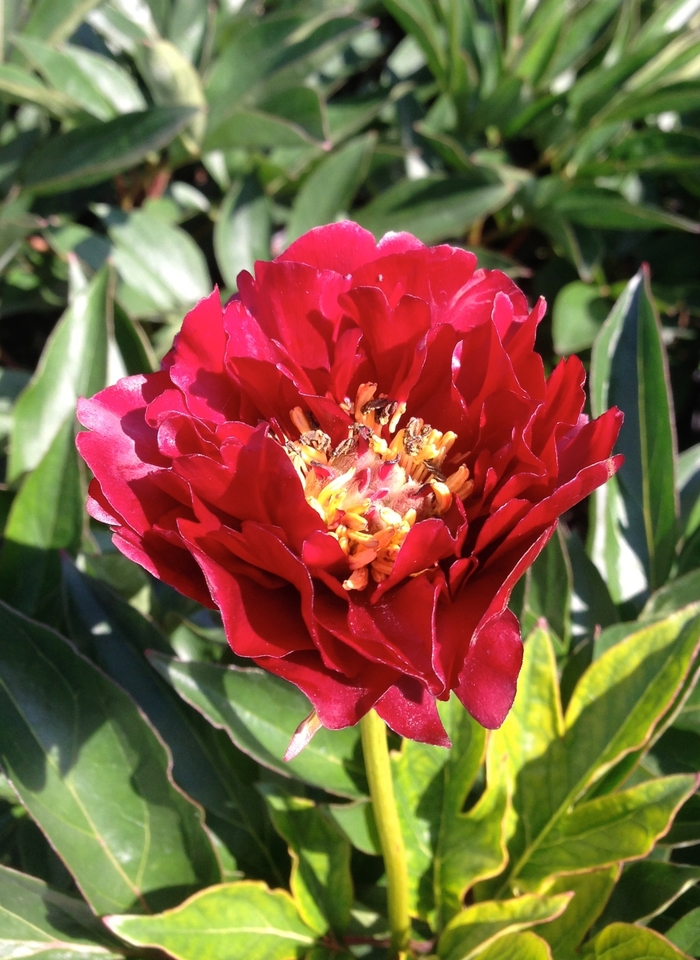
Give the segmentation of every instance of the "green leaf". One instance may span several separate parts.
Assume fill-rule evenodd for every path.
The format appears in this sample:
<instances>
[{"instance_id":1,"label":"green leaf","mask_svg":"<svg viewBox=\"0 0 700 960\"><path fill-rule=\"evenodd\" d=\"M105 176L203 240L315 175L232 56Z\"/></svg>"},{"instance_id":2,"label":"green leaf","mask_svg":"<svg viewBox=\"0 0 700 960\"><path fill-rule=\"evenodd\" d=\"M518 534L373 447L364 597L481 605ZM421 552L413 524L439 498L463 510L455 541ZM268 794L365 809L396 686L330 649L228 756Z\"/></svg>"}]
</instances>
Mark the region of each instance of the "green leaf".
<instances>
[{"instance_id":1,"label":"green leaf","mask_svg":"<svg viewBox=\"0 0 700 960\"><path fill-rule=\"evenodd\" d=\"M447 54L445 41L438 22L435 17L434 9L428 0L387 0L387 9L409 35L413 36L425 54L428 65L435 78L444 85L447 79Z\"/></svg>"},{"instance_id":2,"label":"green leaf","mask_svg":"<svg viewBox=\"0 0 700 960\"><path fill-rule=\"evenodd\" d=\"M27 70L15 64L0 64L0 99L10 104L19 101L37 105L44 108L56 116L62 117L78 109L78 104L70 98L58 91L50 89L33 74Z\"/></svg>"},{"instance_id":3,"label":"green leaf","mask_svg":"<svg viewBox=\"0 0 700 960\"><path fill-rule=\"evenodd\" d=\"M138 290L153 301L156 308L164 312L180 312L211 292L211 281L203 252L190 235L180 228L169 223L147 206L143 209L134 211L125 220L114 222L108 229L114 245L113 262L123 282Z\"/></svg>"},{"instance_id":4,"label":"green leaf","mask_svg":"<svg viewBox=\"0 0 700 960\"><path fill-rule=\"evenodd\" d=\"M255 109L241 109L230 115L223 123L209 129L204 140L203 149L207 151L238 148L255 149L270 149L280 147L293 147L308 146L316 142L303 127L298 124L281 117Z\"/></svg>"},{"instance_id":5,"label":"green leaf","mask_svg":"<svg viewBox=\"0 0 700 960\"><path fill-rule=\"evenodd\" d=\"M195 111L189 107L154 107L144 111L128 113L107 122L85 125L52 138L32 154L22 170L22 179L25 187L39 194L50 194L103 181L120 172L138 164L150 153L161 149L169 144L191 120Z\"/></svg>"},{"instance_id":6,"label":"green leaf","mask_svg":"<svg viewBox=\"0 0 700 960\"><path fill-rule=\"evenodd\" d=\"M16 403L8 467L8 481L13 483L24 473L34 469L46 455L57 434L73 414L78 396L90 396L105 386L107 354L108 273L106 268L98 273L87 288L75 293L68 308L50 336L35 375Z\"/></svg>"},{"instance_id":7,"label":"green leaf","mask_svg":"<svg viewBox=\"0 0 700 960\"><path fill-rule=\"evenodd\" d=\"M352 214L359 223L378 237L389 231L410 231L426 244L462 236L473 223L501 209L513 197L514 187L511 183L476 187L471 180L466 182L459 177L444 178L436 174L419 180L404 180L386 189L374 201Z\"/></svg>"},{"instance_id":8,"label":"green leaf","mask_svg":"<svg viewBox=\"0 0 700 960\"><path fill-rule=\"evenodd\" d=\"M287 228L287 240L291 242L313 227L334 221L338 214L347 212L357 191L365 180L376 142L376 134L369 133L350 142L321 161L304 183L296 196Z\"/></svg>"},{"instance_id":9,"label":"green leaf","mask_svg":"<svg viewBox=\"0 0 700 960\"><path fill-rule=\"evenodd\" d=\"M499 873L507 859L504 831L511 807L511 791L504 788L498 778L488 778L486 788L477 802L465 813L464 806L482 761L484 746L484 732L466 712L455 697L441 707L441 717L453 744L445 760L442 786L441 807L436 811L425 811L419 807L417 811L434 824L434 868L435 928L439 931L449 919L460 910L465 892L476 883ZM435 822L436 812L440 814L439 821Z\"/></svg>"},{"instance_id":10,"label":"green leaf","mask_svg":"<svg viewBox=\"0 0 700 960\"><path fill-rule=\"evenodd\" d=\"M437 952L440 960L469 960L507 934L512 934L531 926L554 919L563 913L571 899L571 894L564 893L549 897L532 894L504 901L484 901L468 907L452 919L441 935Z\"/></svg>"},{"instance_id":11,"label":"green leaf","mask_svg":"<svg viewBox=\"0 0 700 960\"><path fill-rule=\"evenodd\" d=\"M309 712L309 702L299 690L292 685L266 672L255 668L221 667L211 664L180 661L152 654L149 658L156 668L184 699L201 712L216 726L227 731L236 745L259 762L285 776L290 776L333 793L353 798L366 794L366 783L357 727L337 731L319 730L310 743L294 760L284 763L283 758L295 729Z\"/></svg>"},{"instance_id":12,"label":"green leaf","mask_svg":"<svg viewBox=\"0 0 700 960\"><path fill-rule=\"evenodd\" d=\"M577 534L563 529L564 536L572 571L573 585L571 604L571 632L574 640L579 640L583 635L593 639L600 627L604 628L619 621L619 616L606 585L597 568L589 558L581 541Z\"/></svg>"},{"instance_id":13,"label":"green leaf","mask_svg":"<svg viewBox=\"0 0 700 960\"><path fill-rule=\"evenodd\" d=\"M173 787L168 774L169 759L166 751L131 699L55 633L0 605L3 657L0 666L0 760L22 802L65 863L94 911L159 909L178 900L193 889L217 879L218 868L198 810Z\"/></svg>"},{"instance_id":14,"label":"green leaf","mask_svg":"<svg viewBox=\"0 0 700 960\"><path fill-rule=\"evenodd\" d=\"M347 929L353 900L353 885L350 869L350 845L338 828L312 800L276 792L274 788L263 790L275 827L288 844L293 863L290 884L291 890L302 920L319 935L324 935L330 927L339 936Z\"/></svg>"},{"instance_id":15,"label":"green leaf","mask_svg":"<svg viewBox=\"0 0 700 960\"><path fill-rule=\"evenodd\" d=\"M362 21L352 16L338 16L335 11L327 10L313 18L302 12L281 12L275 16L243 22L237 30L232 32L209 74L206 89L211 115L210 130L214 131L240 109L259 108L266 99L304 83L312 72L328 66L333 55L342 53L354 36L366 28Z\"/></svg>"},{"instance_id":16,"label":"green leaf","mask_svg":"<svg viewBox=\"0 0 700 960\"><path fill-rule=\"evenodd\" d=\"M645 605L639 619L650 619L662 616L666 616L695 602L700 596L700 569L696 569L684 575L672 580L653 593Z\"/></svg>"},{"instance_id":17,"label":"green leaf","mask_svg":"<svg viewBox=\"0 0 700 960\"><path fill-rule=\"evenodd\" d=\"M31 14L24 28L24 35L39 37L53 43L59 43L73 34L87 14L98 4L100 0L36 0L31 9Z\"/></svg>"},{"instance_id":18,"label":"green leaf","mask_svg":"<svg viewBox=\"0 0 700 960\"><path fill-rule=\"evenodd\" d=\"M118 944L113 943L84 902L51 889L43 881L0 865L0 954L4 957L40 957L44 960L106 960L122 955Z\"/></svg>"},{"instance_id":19,"label":"green leaf","mask_svg":"<svg viewBox=\"0 0 700 960\"><path fill-rule=\"evenodd\" d=\"M518 819L508 827L508 846L512 858L507 877L501 881L500 890L519 883L521 873L528 870L529 858L541 856L542 847L564 819L577 814L568 812L584 791L626 755L642 748L649 740L659 719L666 713L681 690L697 650L700 637L700 617L687 622L697 610L690 609L645 628L612 647L590 666L574 689L562 727L553 650L545 633L537 630L525 643L525 655L514 706L500 730L491 735L486 768L490 779L504 778L514 784L514 808ZM543 879L548 874L542 860Z\"/></svg>"},{"instance_id":20,"label":"green leaf","mask_svg":"<svg viewBox=\"0 0 700 960\"><path fill-rule=\"evenodd\" d=\"M689 912L674 924L671 928L666 931L666 938L674 945L687 954L694 957L700 952L700 907L696 907Z\"/></svg>"},{"instance_id":21,"label":"green leaf","mask_svg":"<svg viewBox=\"0 0 700 960\"><path fill-rule=\"evenodd\" d=\"M361 799L350 803L328 805L327 812L355 848L369 855L381 855L381 849L372 807L371 801Z\"/></svg>"},{"instance_id":22,"label":"green leaf","mask_svg":"<svg viewBox=\"0 0 700 960\"><path fill-rule=\"evenodd\" d=\"M591 372L591 403L594 416L598 416L611 406L618 406L625 416L616 450L625 455L625 461L617 475L594 494L590 541L591 556L606 581L615 602L638 600L665 583L675 556L677 507L675 490L674 429L666 358L659 325L650 292L648 274L641 270L626 288L604 325L594 345Z\"/></svg>"},{"instance_id":23,"label":"green leaf","mask_svg":"<svg viewBox=\"0 0 700 960\"><path fill-rule=\"evenodd\" d=\"M688 775L676 775L645 782L629 789L580 804L572 812L564 814L532 853L519 873L519 878L529 885L538 883L550 876L606 866L622 860L645 856L653 848L655 841L667 831L678 808L696 790L698 778Z\"/></svg>"},{"instance_id":24,"label":"green leaf","mask_svg":"<svg viewBox=\"0 0 700 960\"><path fill-rule=\"evenodd\" d=\"M700 525L700 443L679 454L677 464L677 485L680 504L680 524L684 537L689 537Z\"/></svg>"},{"instance_id":25,"label":"green leaf","mask_svg":"<svg viewBox=\"0 0 700 960\"><path fill-rule=\"evenodd\" d=\"M110 59L77 46L67 45L62 50L28 37L18 37L15 42L18 48L25 54L44 76L51 86L99 120L110 120L118 114L146 109L146 103L137 86L128 73Z\"/></svg>"},{"instance_id":26,"label":"green leaf","mask_svg":"<svg viewBox=\"0 0 700 960\"><path fill-rule=\"evenodd\" d=\"M599 921L599 928L616 921L645 923L665 910L669 905L686 891L695 885L700 877L700 867L689 866L654 860L644 860L627 865Z\"/></svg>"},{"instance_id":27,"label":"green leaf","mask_svg":"<svg viewBox=\"0 0 700 960\"><path fill-rule=\"evenodd\" d=\"M549 627L563 645L568 648L572 581L572 571L564 538L559 527L554 535L527 572L526 578L523 615L521 619L522 633L527 634L535 627L540 618L545 618Z\"/></svg>"},{"instance_id":28,"label":"green leaf","mask_svg":"<svg viewBox=\"0 0 700 960\"><path fill-rule=\"evenodd\" d=\"M549 895L570 891L574 894L563 915L537 929L537 933L550 944L554 960L570 960L588 932L601 913L613 890L619 874L619 865L615 864L609 867L563 877L545 885L543 892Z\"/></svg>"},{"instance_id":29,"label":"green leaf","mask_svg":"<svg viewBox=\"0 0 700 960\"><path fill-rule=\"evenodd\" d=\"M547 943L534 933L526 932L510 934L498 939L477 956L482 960L551 960L551 955Z\"/></svg>"},{"instance_id":30,"label":"green leaf","mask_svg":"<svg viewBox=\"0 0 700 960\"><path fill-rule=\"evenodd\" d=\"M63 584L67 595L68 617L73 637L87 654L136 701L169 748L173 759L172 775L176 783L207 810L207 824L226 845L240 868L256 875L276 877L277 873L268 850L269 828L259 796L252 783L257 777L257 769L248 757L238 751L224 732L217 730L184 703L150 666L142 651L168 647L167 642L154 625L100 582L82 575L71 562L63 562Z\"/></svg>"},{"instance_id":31,"label":"green leaf","mask_svg":"<svg viewBox=\"0 0 700 960\"><path fill-rule=\"evenodd\" d=\"M197 153L206 128L206 101L200 75L187 57L182 54L175 45L168 40L156 39L140 47L137 58L139 69L156 104L161 107L192 107L196 110L188 126L185 145L191 153Z\"/></svg>"},{"instance_id":32,"label":"green leaf","mask_svg":"<svg viewBox=\"0 0 700 960\"><path fill-rule=\"evenodd\" d=\"M114 916L107 918L107 925L123 939L136 946L148 946L162 949L178 960L286 960L297 956L302 948L311 946L315 938L313 933L301 920L290 896L284 891L270 891L262 883L244 882L216 886L196 894L176 908L152 917Z\"/></svg>"},{"instance_id":33,"label":"green leaf","mask_svg":"<svg viewBox=\"0 0 700 960\"><path fill-rule=\"evenodd\" d=\"M15 543L43 550L64 549L75 552L80 544L84 521L83 494L75 445L75 420L70 414L56 434L47 452L35 470L27 476L13 502L4 533L3 557L0 568L5 568L4 549Z\"/></svg>"},{"instance_id":34,"label":"green leaf","mask_svg":"<svg viewBox=\"0 0 700 960\"><path fill-rule=\"evenodd\" d=\"M595 960L638 960L643 957L647 960L687 960L686 955L677 950L667 939L650 929L622 923L614 923L609 926L588 943L584 945L582 956L586 958L595 958Z\"/></svg>"},{"instance_id":35,"label":"green leaf","mask_svg":"<svg viewBox=\"0 0 700 960\"><path fill-rule=\"evenodd\" d=\"M609 304L600 295L597 287L577 281L568 284L558 293L553 306L552 331L555 352L563 356L578 352L591 347L609 311Z\"/></svg>"},{"instance_id":36,"label":"green leaf","mask_svg":"<svg viewBox=\"0 0 700 960\"><path fill-rule=\"evenodd\" d=\"M538 627L527 638L514 706L501 728L493 732L489 740L487 755L487 775L490 783L498 780L513 791L513 815L508 820L507 839L511 857L516 857L527 847L527 838L535 838L544 829L550 814L549 806L550 784L561 779L560 766L562 762L561 738L564 728L554 652L550 637L544 629Z\"/></svg>"},{"instance_id":37,"label":"green leaf","mask_svg":"<svg viewBox=\"0 0 700 960\"><path fill-rule=\"evenodd\" d=\"M587 187L575 187L553 200L553 207L560 214L574 223L596 229L633 230L650 230L662 227L681 230L693 233L700 233L700 223L649 204L632 204L614 191Z\"/></svg>"},{"instance_id":38,"label":"green leaf","mask_svg":"<svg viewBox=\"0 0 700 960\"><path fill-rule=\"evenodd\" d=\"M238 273L243 270L252 271L255 261L270 259L271 222L268 202L256 176L249 176L243 180L235 182L223 199L214 228L214 248L217 264L224 280L229 287L236 289Z\"/></svg>"}]
</instances>

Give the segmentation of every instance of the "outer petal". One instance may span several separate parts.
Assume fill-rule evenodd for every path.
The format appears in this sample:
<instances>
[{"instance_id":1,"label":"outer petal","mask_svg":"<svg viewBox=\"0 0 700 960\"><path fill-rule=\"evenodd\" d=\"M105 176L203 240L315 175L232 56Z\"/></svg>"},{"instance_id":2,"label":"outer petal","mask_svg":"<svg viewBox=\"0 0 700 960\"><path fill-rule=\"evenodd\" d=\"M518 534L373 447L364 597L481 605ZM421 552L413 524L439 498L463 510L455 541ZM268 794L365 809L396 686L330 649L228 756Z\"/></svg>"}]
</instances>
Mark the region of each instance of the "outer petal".
<instances>
[{"instance_id":1,"label":"outer petal","mask_svg":"<svg viewBox=\"0 0 700 960\"><path fill-rule=\"evenodd\" d=\"M349 220L312 229L295 241L290 246L277 260L284 262L291 261L308 264L320 270L332 270L343 275L350 274L361 265L377 257L377 245L372 234Z\"/></svg>"},{"instance_id":2,"label":"outer petal","mask_svg":"<svg viewBox=\"0 0 700 960\"><path fill-rule=\"evenodd\" d=\"M470 714L483 726L489 729L496 729L502 724L513 703L517 687L517 679L522 662L523 652L518 621L509 610L485 624L474 637L466 657L455 692Z\"/></svg>"},{"instance_id":3,"label":"outer petal","mask_svg":"<svg viewBox=\"0 0 700 960\"><path fill-rule=\"evenodd\" d=\"M451 743L437 711L435 699L420 683L409 677L402 677L375 703L374 708L392 730L402 736L418 741L444 747L450 747Z\"/></svg>"}]
</instances>

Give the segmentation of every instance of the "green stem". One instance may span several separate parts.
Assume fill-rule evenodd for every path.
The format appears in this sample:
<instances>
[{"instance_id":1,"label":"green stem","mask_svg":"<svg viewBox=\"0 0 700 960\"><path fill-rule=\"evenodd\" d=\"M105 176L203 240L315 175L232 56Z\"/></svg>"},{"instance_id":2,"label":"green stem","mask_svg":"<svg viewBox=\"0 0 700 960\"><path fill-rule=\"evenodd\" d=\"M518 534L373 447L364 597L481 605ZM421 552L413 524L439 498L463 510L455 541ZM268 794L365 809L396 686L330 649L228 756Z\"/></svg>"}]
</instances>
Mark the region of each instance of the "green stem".
<instances>
[{"instance_id":1,"label":"green stem","mask_svg":"<svg viewBox=\"0 0 700 960\"><path fill-rule=\"evenodd\" d=\"M364 758L371 799L386 870L388 891L388 912L391 934L391 945L389 957L403 959L406 955L410 938L409 893L406 854L395 801L385 723L372 709L360 722Z\"/></svg>"}]
</instances>

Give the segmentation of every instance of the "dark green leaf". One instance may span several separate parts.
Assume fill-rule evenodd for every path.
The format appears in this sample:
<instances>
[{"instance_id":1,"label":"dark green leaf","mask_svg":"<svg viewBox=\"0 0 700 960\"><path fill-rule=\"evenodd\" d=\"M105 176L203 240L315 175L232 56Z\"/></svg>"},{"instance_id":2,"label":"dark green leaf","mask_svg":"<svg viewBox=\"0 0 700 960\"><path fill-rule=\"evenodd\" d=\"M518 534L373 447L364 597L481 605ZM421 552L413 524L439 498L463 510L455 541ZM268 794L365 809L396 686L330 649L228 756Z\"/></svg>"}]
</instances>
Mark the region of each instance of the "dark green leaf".
<instances>
[{"instance_id":1,"label":"dark green leaf","mask_svg":"<svg viewBox=\"0 0 700 960\"><path fill-rule=\"evenodd\" d=\"M0 865L0 953L5 957L25 958L39 956L43 960L109 960L122 954L118 945L114 943L84 902L51 889L43 881Z\"/></svg>"},{"instance_id":2,"label":"dark green leaf","mask_svg":"<svg viewBox=\"0 0 700 960\"><path fill-rule=\"evenodd\" d=\"M559 528L527 572L524 599L524 608L521 623L523 634L528 634L542 617L546 620L550 628L566 649L569 639L569 629L572 583L572 572L565 541L562 533Z\"/></svg>"},{"instance_id":3,"label":"dark green leaf","mask_svg":"<svg viewBox=\"0 0 700 960\"><path fill-rule=\"evenodd\" d=\"M31 10L31 14L24 28L25 35L42 38L54 43L58 43L68 38L77 28L88 12L98 4L100 0L37 0Z\"/></svg>"},{"instance_id":4,"label":"dark green leaf","mask_svg":"<svg viewBox=\"0 0 700 960\"><path fill-rule=\"evenodd\" d=\"M211 281L203 252L188 233L159 216L148 204L144 209L133 211L126 220L110 225L109 232L114 244L113 261L122 281L152 300L157 310L165 312L176 311L180 312L211 292Z\"/></svg>"},{"instance_id":5,"label":"dark green leaf","mask_svg":"<svg viewBox=\"0 0 700 960\"><path fill-rule=\"evenodd\" d=\"M44 194L60 192L76 187L83 187L106 179L141 162L147 155L168 145L192 119L195 112L191 107L155 107L145 111L128 113L104 123L82 126L53 138L35 152L24 166L22 174L24 185L35 193Z\"/></svg>"},{"instance_id":6,"label":"dark green leaf","mask_svg":"<svg viewBox=\"0 0 700 960\"><path fill-rule=\"evenodd\" d=\"M61 636L0 605L3 651L0 667L0 760L23 803L63 859L95 912L157 909L176 902L193 889L217 880L218 868L199 813L170 783L166 751L131 699L70 646Z\"/></svg>"},{"instance_id":7,"label":"dark green leaf","mask_svg":"<svg viewBox=\"0 0 700 960\"><path fill-rule=\"evenodd\" d=\"M211 723L227 732L238 747L264 765L286 776L291 776L341 796L358 797L366 793L364 768L361 759L358 728L348 728L337 731L319 730L310 743L296 758L287 763L282 760L298 724L309 714L310 705L303 694L292 685L262 670L233 667L227 668L205 663L184 662L152 654L151 662L185 700L202 712Z\"/></svg>"},{"instance_id":8,"label":"dark green leaf","mask_svg":"<svg viewBox=\"0 0 700 960\"><path fill-rule=\"evenodd\" d=\"M293 861L290 887L302 920L319 935L324 935L330 927L336 934L343 934L348 926L353 899L353 885L350 870L350 845L338 828L313 801L266 789L265 795L275 827L288 844Z\"/></svg>"},{"instance_id":9,"label":"dark green leaf","mask_svg":"<svg viewBox=\"0 0 700 960\"><path fill-rule=\"evenodd\" d=\"M53 88L73 101L99 120L110 120L120 113L126 113L146 109L145 100L130 75L110 59L77 46L66 45L62 50L28 37L19 37L15 42L18 47L36 66Z\"/></svg>"},{"instance_id":10,"label":"dark green leaf","mask_svg":"<svg viewBox=\"0 0 700 960\"><path fill-rule=\"evenodd\" d=\"M301 920L293 901L285 891L270 891L261 883L241 882L216 886L195 895L176 908L155 916L111 916L107 922L112 930L132 945L161 948L178 960L231 960L238 957L247 960L286 960L297 955L302 948L311 946L315 938L313 933Z\"/></svg>"},{"instance_id":11,"label":"dark green leaf","mask_svg":"<svg viewBox=\"0 0 700 960\"><path fill-rule=\"evenodd\" d=\"M627 865L615 888L604 912L598 924L598 930L611 922L645 922L664 911L671 903L700 879L700 867L687 866L679 864L653 860L645 860Z\"/></svg>"},{"instance_id":12,"label":"dark green leaf","mask_svg":"<svg viewBox=\"0 0 700 960\"><path fill-rule=\"evenodd\" d=\"M354 847L369 855L381 855L381 849L372 807L371 801L361 799L347 804L332 804L328 806L328 813L346 836Z\"/></svg>"},{"instance_id":13,"label":"dark green leaf","mask_svg":"<svg viewBox=\"0 0 700 960\"><path fill-rule=\"evenodd\" d=\"M696 907L675 923L666 933L667 939L678 948L691 956L696 957L700 952L700 907Z\"/></svg>"},{"instance_id":14,"label":"dark green leaf","mask_svg":"<svg viewBox=\"0 0 700 960\"><path fill-rule=\"evenodd\" d=\"M609 311L609 303L600 296L597 287L576 281L563 287L557 296L553 308L552 332L555 352L561 355L568 355L589 348L593 343Z\"/></svg>"},{"instance_id":15,"label":"dark green leaf","mask_svg":"<svg viewBox=\"0 0 700 960\"><path fill-rule=\"evenodd\" d=\"M420 180L404 180L387 189L368 205L354 212L355 219L378 237L389 231L407 230L427 244L462 236L473 223L501 209L514 195L514 184L475 186L472 181L464 182L459 177L445 178L434 175Z\"/></svg>"},{"instance_id":16,"label":"dark green leaf","mask_svg":"<svg viewBox=\"0 0 700 960\"><path fill-rule=\"evenodd\" d=\"M68 308L54 330L45 348L37 371L28 387L20 396L15 407L8 471L8 480L13 483L24 473L37 467L46 454L60 429L73 414L78 396L90 396L105 386L107 358L108 273L105 269L99 272L87 288L76 291Z\"/></svg>"},{"instance_id":17,"label":"dark green leaf","mask_svg":"<svg viewBox=\"0 0 700 960\"><path fill-rule=\"evenodd\" d=\"M625 417L616 450L624 454L625 460L617 475L597 491L594 497L590 539L591 555L606 581L615 601L638 600L665 583L675 556L677 507L675 491L674 433L666 357L649 287L648 275L641 270L628 285L599 334L593 349L591 377L592 411L597 417L611 406L619 406Z\"/></svg>"},{"instance_id":18,"label":"dark green leaf","mask_svg":"<svg viewBox=\"0 0 700 960\"><path fill-rule=\"evenodd\" d=\"M291 242L312 227L335 221L338 214L347 212L357 191L365 179L376 141L376 134L369 133L350 142L321 161L303 185L295 199L287 229L287 240Z\"/></svg>"},{"instance_id":19,"label":"dark green leaf","mask_svg":"<svg viewBox=\"0 0 700 960\"><path fill-rule=\"evenodd\" d=\"M235 288L239 272L243 270L252 271L255 261L268 259L270 255L271 226L269 205L256 177L250 176L244 180L235 182L225 196L220 208L214 229L214 249L218 265L224 280L231 288Z\"/></svg>"},{"instance_id":20,"label":"dark green leaf","mask_svg":"<svg viewBox=\"0 0 700 960\"><path fill-rule=\"evenodd\" d=\"M75 638L85 652L137 702L169 748L173 759L172 771L175 782L207 810L207 823L226 844L239 867L256 875L276 877L276 871L266 847L268 827L258 796L251 782L257 778L257 771L250 759L235 748L226 734L207 724L199 714L187 706L149 665L142 651L168 647L166 640L152 624L98 581L84 576L68 561L63 566L64 584L68 594L71 627Z\"/></svg>"}]
</instances>

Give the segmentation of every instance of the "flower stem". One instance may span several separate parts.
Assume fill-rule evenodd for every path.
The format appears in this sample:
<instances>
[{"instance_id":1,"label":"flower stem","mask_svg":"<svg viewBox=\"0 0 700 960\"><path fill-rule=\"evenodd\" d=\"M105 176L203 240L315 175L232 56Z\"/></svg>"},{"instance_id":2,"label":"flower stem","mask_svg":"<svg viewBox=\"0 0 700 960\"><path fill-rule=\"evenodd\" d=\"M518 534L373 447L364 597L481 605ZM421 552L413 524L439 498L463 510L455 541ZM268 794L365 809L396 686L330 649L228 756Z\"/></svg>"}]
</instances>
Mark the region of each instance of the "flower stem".
<instances>
[{"instance_id":1,"label":"flower stem","mask_svg":"<svg viewBox=\"0 0 700 960\"><path fill-rule=\"evenodd\" d=\"M364 759L375 819L386 869L388 892L388 914L391 933L391 945L388 957L404 960L409 943L410 930L408 875L406 854L395 801L385 723L372 709L360 722Z\"/></svg>"}]
</instances>

